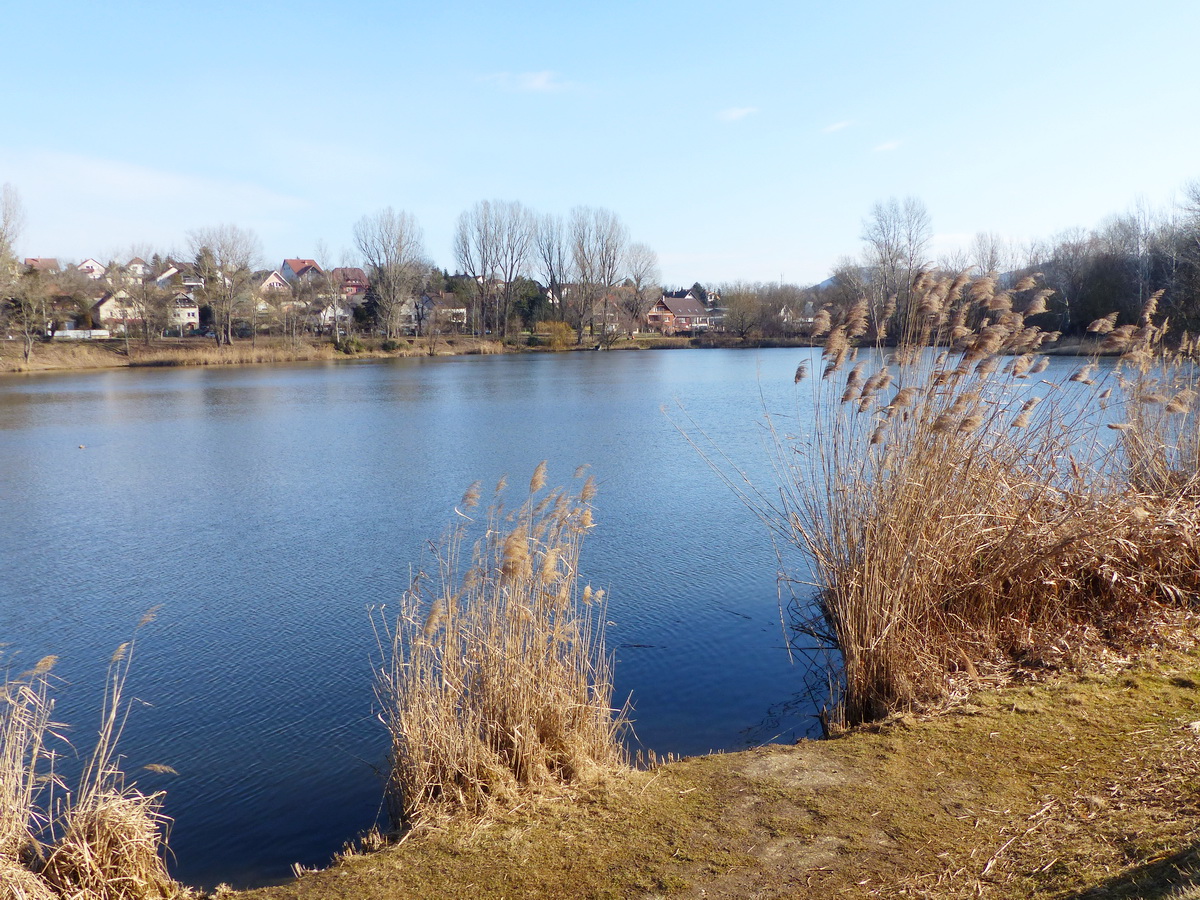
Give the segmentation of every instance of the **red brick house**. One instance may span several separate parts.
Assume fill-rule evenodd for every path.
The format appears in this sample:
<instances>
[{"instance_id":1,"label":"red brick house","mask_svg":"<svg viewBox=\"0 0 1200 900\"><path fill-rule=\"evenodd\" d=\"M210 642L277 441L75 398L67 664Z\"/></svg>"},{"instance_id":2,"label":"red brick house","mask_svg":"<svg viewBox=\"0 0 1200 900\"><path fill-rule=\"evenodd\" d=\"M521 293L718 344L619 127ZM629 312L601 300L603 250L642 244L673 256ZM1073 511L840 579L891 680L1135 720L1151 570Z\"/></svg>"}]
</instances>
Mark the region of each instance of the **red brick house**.
<instances>
[{"instance_id":1,"label":"red brick house","mask_svg":"<svg viewBox=\"0 0 1200 900\"><path fill-rule=\"evenodd\" d=\"M646 315L647 327L666 335L707 330L715 326L716 318L689 290L664 294Z\"/></svg>"}]
</instances>

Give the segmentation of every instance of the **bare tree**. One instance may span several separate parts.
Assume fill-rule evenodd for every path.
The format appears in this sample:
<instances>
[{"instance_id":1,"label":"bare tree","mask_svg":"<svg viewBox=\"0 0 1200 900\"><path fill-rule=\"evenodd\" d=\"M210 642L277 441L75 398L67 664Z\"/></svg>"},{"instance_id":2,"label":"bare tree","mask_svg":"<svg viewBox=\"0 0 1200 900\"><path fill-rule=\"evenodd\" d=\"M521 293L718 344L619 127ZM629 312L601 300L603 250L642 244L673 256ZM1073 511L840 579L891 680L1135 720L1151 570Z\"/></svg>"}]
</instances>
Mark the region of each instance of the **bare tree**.
<instances>
[{"instance_id":1,"label":"bare tree","mask_svg":"<svg viewBox=\"0 0 1200 900\"><path fill-rule=\"evenodd\" d=\"M45 333L47 321L47 304L51 286L45 273L32 266L25 269L10 288L7 306L11 324L15 326L22 338L23 359L27 365L32 355L35 341Z\"/></svg>"},{"instance_id":2,"label":"bare tree","mask_svg":"<svg viewBox=\"0 0 1200 900\"><path fill-rule=\"evenodd\" d=\"M428 267L425 255L422 231L413 214L388 207L373 214L363 216L354 226L354 239L368 270L377 317L387 340L398 336L401 326L401 316L406 303L411 302L424 272Z\"/></svg>"},{"instance_id":3,"label":"bare tree","mask_svg":"<svg viewBox=\"0 0 1200 900\"><path fill-rule=\"evenodd\" d=\"M725 330L734 334L740 339L745 340L757 328L761 327L765 313L758 287L743 281L721 285L718 290L724 307L724 324Z\"/></svg>"},{"instance_id":4,"label":"bare tree","mask_svg":"<svg viewBox=\"0 0 1200 900\"><path fill-rule=\"evenodd\" d=\"M1014 267L1014 255L1007 241L997 233L980 231L975 234L972 240L969 255L970 264L977 267L981 275L1004 272Z\"/></svg>"},{"instance_id":5,"label":"bare tree","mask_svg":"<svg viewBox=\"0 0 1200 900\"><path fill-rule=\"evenodd\" d=\"M870 301L876 327L890 328L890 322L879 321L891 306L890 298L895 297L895 318L905 326L912 324L909 320L915 315L915 310L910 310L909 291L914 273L925 265L932 232L930 216L924 204L916 197L907 197L902 202L894 198L874 204L868 218L864 220L862 238L867 244L866 261L872 272Z\"/></svg>"},{"instance_id":6,"label":"bare tree","mask_svg":"<svg viewBox=\"0 0 1200 900\"><path fill-rule=\"evenodd\" d=\"M550 304L555 309L559 319L564 318L564 287L571 280L570 267L571 256L562 219L555 214L545 214L537 220L533 244L534 268L539 277L544 281Z\"/></svg>"},{"instance_id":7,"label":"bare tree","mask_svg":"<svg viewBox=\"0 0 1200 900\"><path fill-rule=\"evenodd\" d=\"M534 242L536 223L532 213L516 201L485 201L460 214L456 228L454 242L456 261L465 273L475 279L479 305L501 336L506 337L518 278L524 273Z\"/></svg>"},{"instance_id":8,"label":"bare tree","mask_svg":"<svg viewBox=\"0 0 1200 900\"><path fill-rule=\"evenodd\" d=\"M609 326L609 311L614 299L610 291L620 283L621 269L628 241L627 230L615 213L603 208L578 207L572 210L569 227L569 241L576 281L575 289L570 294L571 299L565 307L577 332L577 343L581 343L585 324L589 325L594 334L596 313L600 312L602 333L607 333Z\"/></svg>"},{"instance_id":9,"label":"bare tree","mask_svg":"<svg viewBox=\"0 0 1200 900\"><path fill-rule=\"evenodd\" d=\"M123 295L126 307L132 310L142 325L143 344L149 345L153 334L161 334L169 324L169 313L173 295L171 291L157 282L154 275L149 269L141 271L113 259L106 268L105 283L114 295ZM126 339L128 339L128 328L126 328Z\"/></svg>"},{"instance_id":10,"label":"bare tree","mask_svg":"<svg viewBox=\"0 0 1200 900\"><path fill-rule=\"evenodd\" d=\"M632 326L631 333L644 325L646 315L662 293L660 283L661 279L657 253L646 244L635 241L627 247L624 266L631 290L623 294L627 304L627 313Z\"/></svg>"},{"instance_id":11,"label":"bare tree","mask_svg":"<svg viewBox=\"0 0 1200 900\"><path fill-rule=\"evenodd\" d=\"M11 265L15 260L15 244L24 228L26 217L24 208L16 188L6 182L0 189L0 261L5 263L3 272L0 277L12 277Z\"/></svg>"},{"instance_id":12,"label":"bare tree","mask_svg":"<svg viewBox=\"0 0 1200 900\"><path fill-rule=\"evenodd\" d=\"M258 302L253 287L253 277L262 256L261 243L253 231L228 224L188 232L188 242L196 270L204 284L201 292L212 308L217 343L229 345L233 341L235 315L242 304Z\"/></svg>"},{"instance_id":13,"label":"bare tree","mask_svg":"<svg viewBox=\"0 0 1200 900\"><path fill-rule=\"evenodd\" d=\"M5 311L16 324L20 325L20 318L18 293L20 271L16 255L15 246L25 223L25 212L18 193L11 184L5 183L0 189L0 310ZM26 361L32 350L32 342L27 342L25 352Z\"/></svg>"}]
</instances>

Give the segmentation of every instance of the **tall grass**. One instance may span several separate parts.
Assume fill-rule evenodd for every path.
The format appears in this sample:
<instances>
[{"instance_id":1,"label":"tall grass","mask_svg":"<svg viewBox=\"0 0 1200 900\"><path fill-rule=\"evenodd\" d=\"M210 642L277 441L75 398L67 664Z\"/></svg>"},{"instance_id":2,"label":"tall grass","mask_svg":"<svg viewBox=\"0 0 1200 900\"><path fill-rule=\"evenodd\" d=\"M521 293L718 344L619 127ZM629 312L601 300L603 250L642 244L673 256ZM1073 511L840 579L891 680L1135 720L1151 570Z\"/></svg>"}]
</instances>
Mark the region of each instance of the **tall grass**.
<instances>
[{"instance_id":1,"label":"tall grass","mask_svg":"<svg viewBox=\"0 0 1200 900\"><path fill-rule=\"evenodd\" d=\"M874 317L865 300L835 319L826 309L817 328L827 335L818 373L798 368L795 380L811 392L815 413L809 437L778 433L777 494L742 491L778 537L810 558L820 610L805 629L841 652L845 720L853 724L944 696L956 679L1005 662L1058 661L1080 652L1085 642L1129 637L1168 605L1193 601L1200 586L1200 558L1192 539L1200 525L1197 503L1194 345L1168 354L1151 298L1139 324L1112 330L1113 318L1096 324L1106 352L1122 354L1114 366L1087 363L1060 380L1047 379L1043 346L1058 339L1025 321L1043 311L1046 293L1030 279L1003 291L993 277L921 275L914 281L907 322L894 347L885 347L890 309Z\"/></svg>"},{"instance_id":2,"label":"tall grass","mask_svg":"<svg viewBox=\"0 0 1200 900\"><path fill-rule=\"evenodd\" d=\"M576 493L544 490L545 462L537 468L522 506L511 511L503 504L503 480L489 509L476 518L479 484L469 489L456 513L459 521L432 550L432 570L417 573L394 622L378 622L384 662L377 674L376 691L391 738L391 769L385 797L394 826L402 827L431 816L458 814L485 815L497 804L510 803L533 792L584 782L627 761L619 739L624 711L613 710L611 660L604 651L604 593L581 584L578 566L583 539L593 526L591 505L596 487L590 476Z\"/></svg>"},{"instance_id":3,"label":"tall grass","mask_svg":"<svg viewBox=\"0 0 1200 900\"><path fill-rule=\"evenodd\" d=\"M0 887L5 897L65 897L74 900L144 900L175 897L182 890L168 875L165 863L167 820L161 811L162 793L145 794L126 782L116 752L128 708L122 698L133 650L133 641L120 646L110 662L97 741L73 792L57 777L53 769L54 755L47 747L47 737L53 735L51 719L53 704L49 689L53 658L44 659L33 671L6 680L0 722Z\"/></svg>"}]
</instances>

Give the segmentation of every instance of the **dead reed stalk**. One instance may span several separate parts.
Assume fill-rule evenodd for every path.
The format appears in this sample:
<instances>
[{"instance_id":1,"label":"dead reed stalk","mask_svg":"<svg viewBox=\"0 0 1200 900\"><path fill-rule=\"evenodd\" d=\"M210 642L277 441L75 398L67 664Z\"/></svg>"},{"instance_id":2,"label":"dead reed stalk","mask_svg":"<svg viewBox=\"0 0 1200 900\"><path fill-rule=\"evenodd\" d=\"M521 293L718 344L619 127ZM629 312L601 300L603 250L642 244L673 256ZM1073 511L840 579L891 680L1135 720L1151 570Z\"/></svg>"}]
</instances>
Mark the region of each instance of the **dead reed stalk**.
<instances>
[{"instance_id":1,"label":"dead reed stalk","mask_svg":"<svg viewBox=\"0 0 1200 900\"><path fill-rule=\"evenodd\" d=\"M53 705L48 693L52 658L43 659L34 670L5 682L0 722L0 897L67 897L76 900L162 900L178 895L182 889L168 875L164 858L169 821L161 812L162 793L147 795L125 781L116 753L128 708L122 697L132 658L132 641L122 645L110 660L96 745L73 792L53 775L53 754L45 748ZM47 797L51 786L62 791L59 798ZM149 612L138 628L153 617Z\"/></svg>"},{"instance_id":2,"label":"dead reed stalk","mask_svg":"<svg viewBox=\"0 0 1200 900\"><path fill-rule=\"evenodd\" d=\"M1200 554L1192 537L1200 527L1195 359L1160 352L1163 329L1152 324L1153 306L1124 338L1124 357L1113 367L1094 361L1059 381L1039 380L1048 360L1037 351L1058 336L1027 326L1014 308L1041 309L1033 281L999 292L991 275L969 283L923 273L913 287L907 326L896 347L859 348L847 338L860 315L852 308L841 323L832 314L823 377L800 384L812 392L816 418L809 438L778 437L778 495L738 489L778 537L810 559L820 608L805 630L841 653L845 720L853 724L943 696L958 672L968 676L1001 658L1027 661L1082 630L1112 638L1135 631L1160 604L1194 603L1200 584ZM1108 316L1092 330L1112 336L1117 318Z\"/></svg>"},{"instance_id":3,"label":"dead reed stalk","mask_svg":"<svg viewBox=\"0 0 1200 900\"><path fill-rule=\"evenodd\" d=\"M477 522L469 512L479 500L478 484L469 489L456 513L460 520L434 549L432 572L419 571L405 595L395 622L376 618L384 662L377 674L376 692L392 741L387 801L392 822L398 829L428 816L462 813L476 816L535 791L588 782L601 773L627 763L620 739L625 711L613 709L611 660L604 651L604 593L580 584L578 565L583 539L593 526L590 502L596 488L589 477L576 495L562 490L544 492L545 464L534 475L526 501L513 512L503 506L503 481L489 510ZM483 534L470 543L476 528Z\"/></svg>"}]
</instances>

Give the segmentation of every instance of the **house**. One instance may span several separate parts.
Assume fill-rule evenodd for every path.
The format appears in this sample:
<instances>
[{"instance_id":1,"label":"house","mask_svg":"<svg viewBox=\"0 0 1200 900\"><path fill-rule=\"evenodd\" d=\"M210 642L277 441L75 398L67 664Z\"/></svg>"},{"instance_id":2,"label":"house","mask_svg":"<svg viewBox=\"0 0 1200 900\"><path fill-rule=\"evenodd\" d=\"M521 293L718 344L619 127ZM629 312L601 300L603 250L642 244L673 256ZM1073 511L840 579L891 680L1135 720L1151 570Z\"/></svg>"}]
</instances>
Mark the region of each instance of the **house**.
<instances>
[{"instance_id":1,"label":"house","mask_svg":"<svg viewBox=\"0 0 1200 900\"><path fill-rule=\"evenodd\" d=\"M346 327L353 315L353 309L344 299L327 301L319 305L311 321L316 327L319 332L329 332L335 323L341 329Z\"/></svg>"},{"instance_id":2,"label":"house","mask_svg":"<svg viewBox=\"0 0 1200 900\"><path fill-rule=\"evenodd\" d=\"M93 258L88 258L76 266L77 270L92 280L99 280L104 278L108 268Z\"/></svg>"},{"instance_id":3,"label":"house","mask_svg":"<svg viewBox=\"0 0 1200 900\"><path fill-rule=\"evenodd\" d=\"M191 295L185 292L178 292L168 306L168 330L177 331L179 335L184 336L199 329L199 306Z\"/></svg>"},{"instance_id":4,"label":"house","mask_svg":"<svg viewBox=\"0 0 1200 900\"><path fill-rule=\"evenodd\" d=\"M107 291L91 307L92 321L114 333L119 333L142 323L142 314L124 290Z\"/></svg>"},{"instance_id":5,"label":"house","mask_svg":"<svg viewBox=\"0 0 1200 900\"><path fill-rule=\"evenodd\" d=\"M125 266L126 272L131 276L139 280L143 279L150 274L151 270L149 264L139 257L134 257Z\"/></svg>"},{"instance_id":6,"label":"house","mask_svg":"<svg viewBox=\"0 0 1200 900\"><path fill-rule=\"evenodd\" d=\"M332 269L329 276L343 299L367 293L369 282L366 274L363 269L355 267L341 267Z\"/></svg>"},{"instance_id":7,"label":"house","mask_svg":"<svg viewBox=\"0 0 1200 900\"><path fill-rule=\"evenodd\" d=\"M716 316L689 291L678 291L663 294L659 301L648 311L646 318L648 328L669 335L684 331L701 331L711 329L716 324Z\"/></svg>"},{"instance_id":8,"label":"house","mask_svg":"<svg viewBox=\"0 0 1200 900\"><path fill-rule=\"evenodd\" d=\"M309 259L297 258L293 259L285 259L279 273L288 282L299 280L310 280L324 275L324 272L315 260Z\"/></svg>"},{"instance_id":9,"label":"house","mask_svg":"<svg viewBox=\"0 0 1200 900\"><path fill-rule=\"evenodd\" d=\"M59 272L59 264L57 258L24 258L24 264L27 269L40 272L49 273Z\"/></svg>"},{"instance_id":10,"label":"house","mask_svg":"<svg viewBox=\"0 0 1200 900\"><path fill-rule=\"evenodd\" d=\"M284 277L279 270L274 270L267 275L258 287L258 294L264 295L276 292L286 292L290 294L291 288L288 282Z\"/></svg>"},{"instance_id":11,"label":"house","mask_svg":"<svg viewBox=\"0 0 1200 900\"><path fill-rule=\"evenodd\" d=\"M204 287L204 280L196 271L194 266L188 263L168 261L166 267L155 278L155 283L161 287L182 287L186 292L191 293Z\"/></svg>"}]
</instances>

